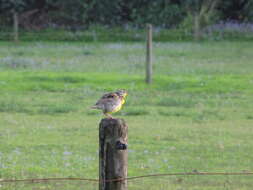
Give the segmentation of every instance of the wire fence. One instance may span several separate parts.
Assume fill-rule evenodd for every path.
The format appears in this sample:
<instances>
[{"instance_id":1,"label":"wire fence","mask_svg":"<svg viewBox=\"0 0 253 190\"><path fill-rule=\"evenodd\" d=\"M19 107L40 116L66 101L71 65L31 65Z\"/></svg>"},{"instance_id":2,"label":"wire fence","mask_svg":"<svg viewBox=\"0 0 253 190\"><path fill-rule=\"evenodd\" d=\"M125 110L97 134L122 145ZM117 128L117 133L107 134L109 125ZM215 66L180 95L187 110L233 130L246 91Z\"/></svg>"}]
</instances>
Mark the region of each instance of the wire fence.
<instances>
[{"instance_id":1,"label":"wire fence","mask_svg":"<svg viewBox=\"0 0 253 190\"><path fill-rule=\"evenodd\" d=\"M143 175L130 177L126 178L110 179L106 180L106 182L115 182L125 180L127 181L128 190L196 190L252 190L253 184L253 172L184 172L180 173L164 173ZM99 179L91 178L78 178L72 177L60 178L54 177L56 178L33 178L27 179L0 179L0 190L68 190L94 190L98 189L100 183Z\"/></svg>"},{"instance_id":2,"label":"wire fence","mask_svg":"<svg viewBox=\"0 0 253 190\"><path fill-rule=\"evenodd\" d=\"M177 173L151 174L146 175L136 176L125 178L109 179L104 182L114 182L126 180L126 181L139 179L142 178L150 178L168 176L197 176L201 175L210 176L247 176L252 175L253 177L253 172L185 172L181 173ZM0 183L9 183L28 182L39 182L58 181L87 181L100 183L100 180L98 179L86 178L74 178L68 177L70 178L40 178L20 179L0 179Z\"/></svg>"}]
</instances>

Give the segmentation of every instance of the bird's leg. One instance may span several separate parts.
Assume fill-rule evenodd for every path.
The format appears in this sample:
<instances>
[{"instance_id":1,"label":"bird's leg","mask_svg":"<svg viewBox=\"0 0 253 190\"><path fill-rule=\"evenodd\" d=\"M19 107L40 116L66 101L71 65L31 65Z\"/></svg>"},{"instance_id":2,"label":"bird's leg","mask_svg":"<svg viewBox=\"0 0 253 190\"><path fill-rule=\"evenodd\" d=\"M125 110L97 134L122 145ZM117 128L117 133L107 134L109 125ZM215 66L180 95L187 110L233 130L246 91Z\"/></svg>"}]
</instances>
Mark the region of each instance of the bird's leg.
<instances>
[{"instance_id":1,"label":"bird's leg","mask_svg":"<svg viewBox=\"0 0 253 190\"><path fill-rule=\"evenodd\" d=\"M104 113L105 116L107 116L107 118L112 119L114 118L109 114L108 113Z\"/></svg>"}]
</instances>

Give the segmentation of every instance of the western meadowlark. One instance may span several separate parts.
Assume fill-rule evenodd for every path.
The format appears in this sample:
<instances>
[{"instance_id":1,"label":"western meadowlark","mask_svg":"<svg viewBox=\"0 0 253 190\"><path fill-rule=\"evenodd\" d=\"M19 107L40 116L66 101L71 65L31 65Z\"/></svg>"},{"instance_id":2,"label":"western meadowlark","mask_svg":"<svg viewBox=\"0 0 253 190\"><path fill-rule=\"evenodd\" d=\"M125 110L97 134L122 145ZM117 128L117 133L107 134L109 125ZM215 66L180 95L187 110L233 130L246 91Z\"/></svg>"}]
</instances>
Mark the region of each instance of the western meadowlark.
<instances>
[{"instance_id":1,"label":"western meadowlark","mask_svg":"<svg viewBox=\"0 0 253 190\"><path fill-rule=\"evenodd\" d=\"M110 118L112 118L111 114L119 111L120 110L121 110L122 106L125 102L125 99L127 95L127 91L125 90L117 90L119 91L104 94L96 103L95 105L90 108L97 109L101 109L106 116Z\"/></svg>"}]
</instances>

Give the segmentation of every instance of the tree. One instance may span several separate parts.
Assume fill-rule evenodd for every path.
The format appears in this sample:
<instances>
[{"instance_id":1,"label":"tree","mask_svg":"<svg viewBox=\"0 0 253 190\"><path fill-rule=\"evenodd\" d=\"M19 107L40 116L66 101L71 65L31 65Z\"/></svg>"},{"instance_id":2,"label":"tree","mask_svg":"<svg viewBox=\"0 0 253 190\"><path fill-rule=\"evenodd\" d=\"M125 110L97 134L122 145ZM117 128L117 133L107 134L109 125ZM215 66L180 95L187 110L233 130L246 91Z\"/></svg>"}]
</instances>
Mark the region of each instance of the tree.
<instances>
[{"instance_id":1,"label":"tree","mask_svg":"<svg viewBox=\"0 0 253 190\"><path fill-rule=\"evenodd\" d=\"M28 0L2 0L1 5L1 11L10 12L8 13L12 14L13 22L13 31L14 41L17 42L18 40L19 22L19 13L23 12L28 6L30 1Z\"/></svg>"},{"instance_id":2,"label":"tree","mask_svg":"<svg viewBox=\"0 0 253 190\"><path fill-rule=\"evenodd\" d=\"M195 40L199 40L201 36L201 31L202 27L210 23L212 17L215 13L215 11L220 0L184 0L184 4L186 11L188 15L192 20L192 26L194 38Z\"/></svg>"}]
</instances>

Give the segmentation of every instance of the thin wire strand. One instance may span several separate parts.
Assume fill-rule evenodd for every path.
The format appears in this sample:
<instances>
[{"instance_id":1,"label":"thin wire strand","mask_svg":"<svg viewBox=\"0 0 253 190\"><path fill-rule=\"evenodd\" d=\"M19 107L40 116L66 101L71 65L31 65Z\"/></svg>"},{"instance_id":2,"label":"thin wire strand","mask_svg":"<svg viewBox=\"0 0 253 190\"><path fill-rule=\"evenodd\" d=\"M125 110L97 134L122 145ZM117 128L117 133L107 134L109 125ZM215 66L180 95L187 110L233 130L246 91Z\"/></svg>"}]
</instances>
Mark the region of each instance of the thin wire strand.
<instances>
[{"instance_id":1,"label":"thin wire strand","mask_svg":"<svg viewBox=\"0 0 253 190\"><path fill-rule=\"evenodd\" d=\"M253 172L188 172L184 173L172 173L156 174L152 174L139 176L135 176L126 178L121 178L105 180L104 182L114 182L128 180L126 181L142 178L158 177L167 176L186 176L201 175L205 175L209 176L211 175L215 176L219 176L246 175L253 175ZM57 181L90 181L99 183L100 181L99 179L83 178L34 178L30 179L0 179L0 183L8 183L27 182L38 182Z\"/></svg>"}]
</instances>

